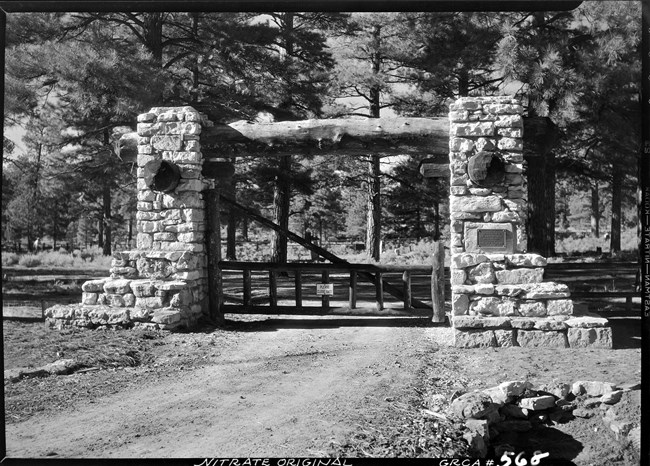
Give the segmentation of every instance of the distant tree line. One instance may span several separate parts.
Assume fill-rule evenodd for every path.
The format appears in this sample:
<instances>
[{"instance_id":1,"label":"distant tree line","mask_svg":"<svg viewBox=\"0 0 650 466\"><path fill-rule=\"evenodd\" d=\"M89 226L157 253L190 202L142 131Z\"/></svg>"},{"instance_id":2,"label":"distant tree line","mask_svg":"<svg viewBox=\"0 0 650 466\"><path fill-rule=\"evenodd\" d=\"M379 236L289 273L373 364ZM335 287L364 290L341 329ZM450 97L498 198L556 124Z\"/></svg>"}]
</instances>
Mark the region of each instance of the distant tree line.
<instances>
[{"instance_id":1,"label":"distant tree line","mask_svg":"<svg viewBox=\"0 0 650 466\"><path fill-rule=\"evenodd\" d=\"M2 201L3 245L8 246L48 235L54 243L99 244L108 255L116 244L129 245L135 235L135 167L119 158L114 145L121 135L134 129L136 116L154 106L193 106L217 123L265 118L277 121L335 117L376 118L395 114L407 116L445 116L450 102L462 96L510 93L521 96L529 116L550 117L558 132L549 155L535 169L543 173L531 216L531 249L552 256L555 226L566 224L569 205L561 195L572 190L584 191L595 236L601 234L602 198L611 199L610 250L619 251L624 206L634 205L640 141L641 29L640 2L584 2L576 10L556 12L456 12L342 13L301 12L238 13L172 12L77 13L16 13L7 15ZM384 160L374 153L355 159L297 155L288 157L236 159L237 173L228 189L242 203L266 215L285 228L326 239L343 236L365 241L369 259L379 260L381 237L421 238L431 236L438 204L443 215L448 191L445 179L433 186L418 175L418 157ZM251 225L234 211L228 215L229 258L235 258L234 238L249 238ZM286 261L286 237L275 235L273 241L273 260ZM8 140L6 131L19 126L25 132L22 141Z\"/></svg>"}]
</instances>

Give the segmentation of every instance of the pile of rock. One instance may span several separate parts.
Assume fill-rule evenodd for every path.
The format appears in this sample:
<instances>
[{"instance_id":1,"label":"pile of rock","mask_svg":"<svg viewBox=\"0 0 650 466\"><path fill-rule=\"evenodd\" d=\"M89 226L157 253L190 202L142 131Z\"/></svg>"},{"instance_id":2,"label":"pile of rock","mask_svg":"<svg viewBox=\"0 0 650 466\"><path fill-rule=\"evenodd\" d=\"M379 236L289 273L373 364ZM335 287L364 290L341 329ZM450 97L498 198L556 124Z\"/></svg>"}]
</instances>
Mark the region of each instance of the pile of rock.
<instances>
[{"instance_id":1,"label":"pile of rock","mask_svg":"<svg viewBox=\"0 0 650 466\"><path fill-rule=\"evenodd\" d=\"M640 384L615 385L610 383L591 381L577 381L571 385L566 383L555 381L536 390L529 381L509 381L487 389L464 394L454 399L448 409L449 415L464 422L467 431L464 435L474 456L485 457L491 445L497 458L505 451L521 451L511 445L503 442L512 432L525 433L540 425L552 425L569 421L578 417L589 417L596 414L595 409L600 409L603 413L603 421L614 433L619 441L631 442L638 452L640 440ZM623 410L617 410L615 405L622 401L622 405L636 403L637 409L627 410L625 415L630 417L630 412L639 414L630 418L624 418Z\"/></svg>"}]
</instances>

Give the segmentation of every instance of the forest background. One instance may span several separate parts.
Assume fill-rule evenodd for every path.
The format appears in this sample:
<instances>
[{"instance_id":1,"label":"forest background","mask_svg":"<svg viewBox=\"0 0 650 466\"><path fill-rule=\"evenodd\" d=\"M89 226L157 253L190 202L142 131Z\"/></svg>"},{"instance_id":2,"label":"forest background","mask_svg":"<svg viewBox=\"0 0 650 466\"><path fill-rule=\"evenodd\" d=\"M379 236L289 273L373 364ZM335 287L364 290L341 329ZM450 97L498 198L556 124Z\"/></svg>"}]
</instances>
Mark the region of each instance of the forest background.
<instances>
[{"instance_id":1,"label":"forest background","mask_svg":"<svg viewBox=\"0 0 650 466\"><path fill-rule=\"evenodd\" d=\"M134 130L137 116L154 106L193 106L219 125L237 121L279 121L335 117L446 116L449 103L462 96L513 94L522 99L528 116L549 117L557 127L543 198L535 200L547 219L540 242L530 248L550 257L569 245L575 249L601 247L613 253L637 248L640 139L641 45L641 2L587 2L572 11L549 12L243 13L191 12L79 13L10 13L6 21L2 210L2 250L31 251L38 237L52 248L83 249L98 245L104 255L133 247L136 234L136 167L118 156L119 137ZM321 243L364 247L367 260L379 260L390 242L396 247L431 240L438 206L443 237L447 235L448 180L426 181L417 170L422 157L322 157L297 155L289 157L267 158L237 157L235 178L228 188L237 201L299 234L313 236ZM233 211L226 213L225 232L228 259L251 259L251 243L259 252L255 258L279 261L296 258L282 240Z\"/></svg>"}]
</instances>

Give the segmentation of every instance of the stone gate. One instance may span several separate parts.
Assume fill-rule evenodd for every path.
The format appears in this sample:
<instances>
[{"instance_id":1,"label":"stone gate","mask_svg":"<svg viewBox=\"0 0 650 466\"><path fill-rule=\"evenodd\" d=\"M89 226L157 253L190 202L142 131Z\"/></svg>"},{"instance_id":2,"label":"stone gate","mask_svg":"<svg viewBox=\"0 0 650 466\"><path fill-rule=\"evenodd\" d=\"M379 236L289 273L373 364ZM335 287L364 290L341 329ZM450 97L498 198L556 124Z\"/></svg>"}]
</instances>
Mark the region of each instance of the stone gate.
<instances>
[{"instance_id":1,"label":"stone gate","mask_svg":"<svg viewBox=\"0 0 650 466\"><path fill-rule=\"evenodd\" d=\"M452 294L451 320L457 347L510 346L611 347L611 331L606 320L595 316L576 316L574 304L565 285L543 281L545 257L527 253L526 239L527 195L522 106L512 97L463 98L451 105L449 119L329 120L278 123L270 130L245 123L216 131L221 139L231 136L241 146L244 139L255 142L254 151L284 150L278 140L298 142L303 150L339 150L346 154L379 151L385 154L425 154L447 148L447 132L451 178L450 189L450 267ZM213 123L191 107L159 107L137 117L137 249L114 253L109 277L83 283L82 304L47 308L45 317L57 327L140 326L171 330L181 327L192 328L201 316L210 316L205 196L214 191L214 181L203 174L209 173L199 138Z\"/></svg>"}]
</instances>

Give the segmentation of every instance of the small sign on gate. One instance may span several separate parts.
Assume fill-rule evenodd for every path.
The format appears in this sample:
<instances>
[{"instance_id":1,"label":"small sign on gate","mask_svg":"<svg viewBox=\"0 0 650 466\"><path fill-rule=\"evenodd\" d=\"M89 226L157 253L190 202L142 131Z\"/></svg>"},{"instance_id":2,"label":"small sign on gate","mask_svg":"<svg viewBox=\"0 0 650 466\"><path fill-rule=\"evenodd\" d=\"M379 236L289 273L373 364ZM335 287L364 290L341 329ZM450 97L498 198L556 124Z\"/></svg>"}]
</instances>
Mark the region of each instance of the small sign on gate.
<instances>
[{"instance_id":1,"label":"small sign on gate","mask_svg":"<svg viewBox=\"0 0 650 466\"><path fill-rule=\"evenodd\" d=\"M320 284L316 284L316 292L317 296L333 296L333 284L331 283L322 283Z\"/></svg>"}]
</instances>

